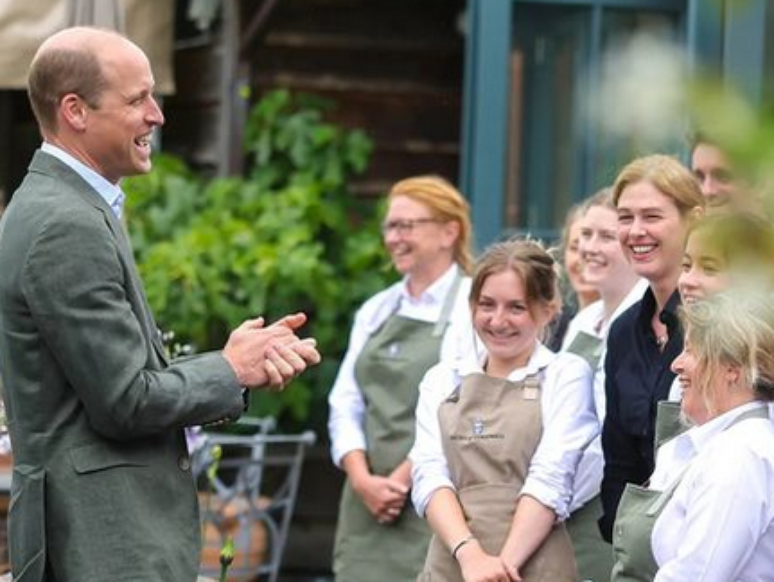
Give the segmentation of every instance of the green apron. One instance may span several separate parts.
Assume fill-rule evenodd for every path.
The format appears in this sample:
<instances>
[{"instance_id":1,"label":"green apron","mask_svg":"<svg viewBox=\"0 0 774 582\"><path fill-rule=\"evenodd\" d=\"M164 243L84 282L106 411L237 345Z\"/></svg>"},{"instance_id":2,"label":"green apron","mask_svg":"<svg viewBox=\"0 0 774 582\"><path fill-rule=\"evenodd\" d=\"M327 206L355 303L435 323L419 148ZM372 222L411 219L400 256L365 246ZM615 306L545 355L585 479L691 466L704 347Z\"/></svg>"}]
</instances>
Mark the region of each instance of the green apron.
<instances>
[{"instance_id":1,"label":"green apron","mask_svg":"<svg viewBox=\"0 0 774 582\"><path fill-rule=\"evenodd\" d=\"M602 508L600 499L598 494L572 513L565 523L573 545L580 580L590 580L594 582L609 582L611 572L613 564L613 553L611 547L601 536L597 522L602 512ZM598 337L580 330L565 351L578 355L585 359L593 371L597 370L604 348L604 341Z\"/></svg>"},{"instance_id":2,"label":"green apron","mask_svg":"<svg viewBox=\"0 0 774 582\"><path fill-rule=\"evenodd\" d=\"M604 341L600 338L584 331L579 331L570 344L564 351L578 355L587 361L592 371L596 371L598 367L605 345Z\"/></svg>"},{"instance_id":3,"label":"green apron","mask_svg":"<svg viewBox=\"0 0 774 582\"><path fill-rule=\"evenodd\" d=\"M519 493L527 476L532 459L542 436L541 388L538 376L530 376L519 383L480 374L465 376L461 386L439 408L438 415L447 465L470 530L487 553L498 555L510 531ZM572 546L563 524L557 524L533 555L519 571L528 582L577 582ZM463 582L460 568L447 547L433 535L424 569L416 582Z\"/></svg>"},{"instance_id":4,"label":"green apron","mask_svg":"<svg viewBox=\"0 0 774 582\"><path fill-rule=\"evenodd\" d=\"M355 376L366 404L365 434L368 448L366 452L370 469L375 474L386 476L406 459L414 440L415 418L419 384L426 371L438 362L442 340L461 281L458 275L445 299L438 322L424 322L393 314L384 323L367 341L355 364ZM379 524L346 481L341 500L334 549L334 571L337 582L413 582L422 566L431 532L425 521L417 516L409 501L398 519L387 525Z\"/></svg>"},{"instance_id":5,"label":"green apron","mask_svg":"<svg viewBox=\"0 0 774 582\"><path fill-rule=\"evenodd\" d=\"M656 416L654 445L656 453L661 445L686 431L691 426L681 418L681 402L669 401L666 400L657 402L657 412Z\"/></svg>"},{"instance_id":6,"label":"green apron","mask_svg":"<svg viewBox=\"0 0 774 582\"><path fill-rule=\"evenodd\" d=\"M671 498L689 465L687 465L671 486L662 493L628 483L626 486L618 507L613 532L613 546L615 561L610 582L652 582L658 570L658 566L653 556L651 539L654 526L656 521ZM748 418L768 418L768 412L766 408L750 410L739 416L729 427Z\"/></svg>"}]
</instances>

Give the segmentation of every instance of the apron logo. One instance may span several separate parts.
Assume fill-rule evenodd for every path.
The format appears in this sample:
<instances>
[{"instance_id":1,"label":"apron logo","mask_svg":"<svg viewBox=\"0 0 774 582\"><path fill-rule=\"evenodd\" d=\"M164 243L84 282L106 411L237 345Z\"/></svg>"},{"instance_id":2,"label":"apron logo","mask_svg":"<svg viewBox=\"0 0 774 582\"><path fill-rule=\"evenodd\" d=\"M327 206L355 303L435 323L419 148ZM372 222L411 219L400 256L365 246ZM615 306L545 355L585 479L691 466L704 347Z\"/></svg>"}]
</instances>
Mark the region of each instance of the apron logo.
<instances>
[{"instance_id":1,"label":"apron logo","mask_svg":"<svg viewBox=\"0 0 774 582\"><path fill-rule=\"evenodd\" d=\"M474 436L481 436L484 431L484 423L482 419L478 418L473 420L472 427L472 432Z\"/></svg>"},{"instance_id":2,"label":"apron logo","mask_svg":"<svg viewBox=\"0 0 774 582\"><path fill-rule=\"evenodd\" d=\"M400 346L398 342L394 342L389 345L388 349L388 353L390 357L394 357L393 358L397 356L400 350Z\"/></svg>"}]
</instances>

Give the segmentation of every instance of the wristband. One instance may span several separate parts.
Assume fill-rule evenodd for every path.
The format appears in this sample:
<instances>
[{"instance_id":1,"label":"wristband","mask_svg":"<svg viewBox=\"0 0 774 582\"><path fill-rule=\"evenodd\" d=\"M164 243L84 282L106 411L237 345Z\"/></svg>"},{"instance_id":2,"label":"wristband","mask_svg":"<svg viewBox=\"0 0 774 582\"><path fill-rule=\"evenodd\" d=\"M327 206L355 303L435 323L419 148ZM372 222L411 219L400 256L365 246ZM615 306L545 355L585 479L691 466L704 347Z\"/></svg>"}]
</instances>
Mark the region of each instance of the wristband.
<instances>
[{"instance_id":1,"label":"wristband","mask_svg":"<svg viewBox=\"0 0 774 582\"><path fill-rule=\"evenodd\" d=\"M469 535L455 544L452 549L451 552L452 557L456 560L457 553L463 546L472 541L476 539L474 535L470 534Z\"/></svg>"}]
</instances>

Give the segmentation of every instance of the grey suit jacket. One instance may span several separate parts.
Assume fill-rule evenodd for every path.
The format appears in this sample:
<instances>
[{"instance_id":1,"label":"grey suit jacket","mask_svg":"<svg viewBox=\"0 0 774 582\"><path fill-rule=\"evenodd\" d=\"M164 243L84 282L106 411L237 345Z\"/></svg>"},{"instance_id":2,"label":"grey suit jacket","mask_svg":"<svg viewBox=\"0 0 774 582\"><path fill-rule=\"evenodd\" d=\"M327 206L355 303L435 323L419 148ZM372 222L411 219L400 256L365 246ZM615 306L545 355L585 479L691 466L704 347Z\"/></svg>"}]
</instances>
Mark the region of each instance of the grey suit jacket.
<instances>
[{"instance_id":1,"label":"grey suit jacket","mask_svg":"<svg viewBox=\"0 0 774 582\"><path fill-rule=\"evenodd\" d=\"M197 499L182 427L240 415L244 404L237 378L220 353L203 354L168 366L123 228L101 196L60 160L40 151L35 154L27 176L10 203L0 227L0 368L15 462L9 520L10 553L15 582L55 581L60 582L182 582L196 580L200 543Z\"/></svg>"}]
</instances>

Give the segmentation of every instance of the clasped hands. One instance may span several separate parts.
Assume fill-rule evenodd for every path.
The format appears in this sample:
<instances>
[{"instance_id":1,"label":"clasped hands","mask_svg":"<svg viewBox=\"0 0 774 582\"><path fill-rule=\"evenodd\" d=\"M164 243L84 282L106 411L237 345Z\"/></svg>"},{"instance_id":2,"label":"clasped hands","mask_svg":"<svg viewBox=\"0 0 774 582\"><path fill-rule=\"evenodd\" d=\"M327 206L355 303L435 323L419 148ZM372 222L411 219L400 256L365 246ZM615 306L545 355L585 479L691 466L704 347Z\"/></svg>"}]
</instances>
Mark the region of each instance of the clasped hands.
<instances>
[{"instance_id":1,"label":"clasped hands","mask_svg":"<svg viewBox=\"0 0 774 582\"><path fill-rule=\"evenodd\" d=\"M505 556L488 554L475 539L459 549L456 556L465 582L522 582L522 578L518 570Z\"/></svg>"},{"instance_id":2,"label":"clasped hands","mask_svg":"<svg viewBox=\"0 0 774 582\"><path fill-rule=\"evenodd\" d=\"M365 474L352 484L354 490L361 498L364 504L379 524L386 525L392 523L401 515L408 498L409 486L395 475L383 476L372 474Z\"/></svg>"},{"instance_id":3,"label":"clasped hands","mask_svg":"<svg viewBox=\"0 0 774 582\"><path fill-rule=\"evenodd\" d=\"M312 338L299 338L295 333L307 320L306 315L301 312L284 317L272 324L267 326L263 317L245 321L238 327L232 331L223 350L223 355L233 369L240 384L250 389L262 387L274 390L281 390L291 380L309 367L320 363L321 357L316 348L316 341Z\"/></svg>"}]
</instances>

